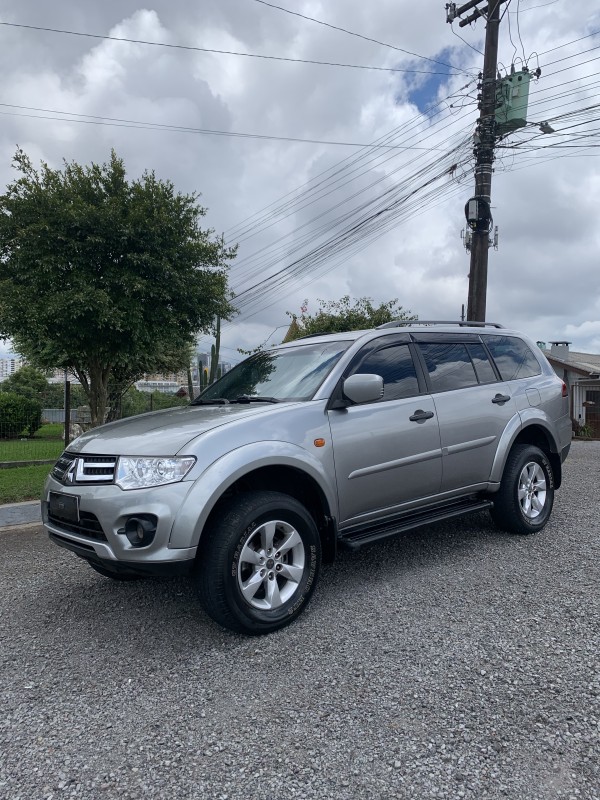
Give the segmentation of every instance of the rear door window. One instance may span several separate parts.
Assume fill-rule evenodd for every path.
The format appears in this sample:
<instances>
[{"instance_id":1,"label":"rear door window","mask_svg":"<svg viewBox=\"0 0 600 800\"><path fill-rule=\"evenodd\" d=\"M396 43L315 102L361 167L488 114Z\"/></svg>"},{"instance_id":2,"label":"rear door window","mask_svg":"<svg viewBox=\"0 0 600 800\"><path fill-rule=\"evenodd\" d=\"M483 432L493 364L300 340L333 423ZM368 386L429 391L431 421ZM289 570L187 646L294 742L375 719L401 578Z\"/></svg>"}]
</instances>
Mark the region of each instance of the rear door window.
<instances>
[{"instance_id":1,"label":"rear door window","mask_svg":"<svg viewBox=\"0 0 600 800\"><path fill-rule=\"evenodd\" d=\"M503 379L507 381L535 376L541 374L541 366L529 346L517 337L489 335L485 336L484 340L496 364Z\"/></svg>"},{"instance_id":2,"label":"rear door window","mask_svg":"<svg viewBox=\"0 0 600 800\"><path fill-rule=\"evenodd\" d=\"M464 343L420 343L419 347L423 355L429 375L432 392L440 392L463 388L475 385L479 382L470 356Z\"/></svg>"},{"instance_id":3,"label":"rear door window","mask_svg":"<svg viewBox=\"0 0 600 800\"><path fill-rule=\"evenodd\" d=\"M478 379L480 383L490 383L498 380L496 374L483 345L474 343L468 343L467 348L472 360Z\"/></svg>"}]
</instances>

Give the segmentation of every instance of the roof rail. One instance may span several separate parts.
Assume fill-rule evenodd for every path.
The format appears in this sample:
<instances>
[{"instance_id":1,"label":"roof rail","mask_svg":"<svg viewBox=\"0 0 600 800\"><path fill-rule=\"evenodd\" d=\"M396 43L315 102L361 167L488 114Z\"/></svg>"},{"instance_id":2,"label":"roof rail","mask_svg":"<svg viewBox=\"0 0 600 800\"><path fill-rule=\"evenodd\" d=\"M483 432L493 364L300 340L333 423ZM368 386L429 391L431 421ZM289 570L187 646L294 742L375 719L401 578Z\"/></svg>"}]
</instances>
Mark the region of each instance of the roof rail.
<instances>
[{"instance_id":1,"label":"roof rail","mask_svg":"<svg viewBox=\"0 0 600 800\"><path fill-rule=\"evenodd\" d=\"M406 326L427 325L456 325L460 327L492 327L498 329L502 329L506 327L498 323L477 321L461 320L400 320L396 320L377 326L377 329L382 329Z\"/></svg>"}]
</instances>

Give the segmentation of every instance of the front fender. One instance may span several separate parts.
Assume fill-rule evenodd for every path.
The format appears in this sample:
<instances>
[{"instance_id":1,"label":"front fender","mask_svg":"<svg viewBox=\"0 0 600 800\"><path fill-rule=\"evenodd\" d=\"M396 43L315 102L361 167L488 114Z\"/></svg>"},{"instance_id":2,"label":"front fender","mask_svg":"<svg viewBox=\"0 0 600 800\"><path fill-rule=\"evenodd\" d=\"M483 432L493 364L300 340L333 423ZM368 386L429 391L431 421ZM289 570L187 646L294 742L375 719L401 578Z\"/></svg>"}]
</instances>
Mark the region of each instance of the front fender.
<instances>
[{"instance_id":1,"label":"front fender","mask_svg":"<svg viewBox=\"0 0 600 800\"><path fill-rule=\"evenodd\" d=\"M317 459L303 448L288 442L259 441L234 449L215 461L197 478L179 510L172 528L169 546L173 548L184 548L197 547L203 529L212 510L225 491L243 476L263 467L288 466L305 472L319 485L325 497L332 514L337 516L337 495L335 489L332 447L324 448Z\"/></svg>"}]
</instances>

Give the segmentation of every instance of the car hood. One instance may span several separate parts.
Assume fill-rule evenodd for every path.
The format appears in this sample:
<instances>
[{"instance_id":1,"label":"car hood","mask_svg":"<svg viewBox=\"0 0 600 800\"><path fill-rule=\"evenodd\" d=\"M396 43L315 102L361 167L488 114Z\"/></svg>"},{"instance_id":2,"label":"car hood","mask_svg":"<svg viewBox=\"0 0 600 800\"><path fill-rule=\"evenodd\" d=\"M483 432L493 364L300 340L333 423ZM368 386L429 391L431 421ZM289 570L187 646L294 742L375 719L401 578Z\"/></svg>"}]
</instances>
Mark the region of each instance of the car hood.
<instances>
[{"instance_id":1,"label":"car hood","mask_svg":"<svg viewBox=\"0 0 600 800\"><path fill-rule=\"evenodd\" d=\"M104 425L86 432L70 443L68 450L72 452L112 455L173 455L197 436L218 427L245 418L267 414L272 411L293 404L289 403L270 404L266 403L178 407L140 415Z\"/></svg>"}]
</instances>

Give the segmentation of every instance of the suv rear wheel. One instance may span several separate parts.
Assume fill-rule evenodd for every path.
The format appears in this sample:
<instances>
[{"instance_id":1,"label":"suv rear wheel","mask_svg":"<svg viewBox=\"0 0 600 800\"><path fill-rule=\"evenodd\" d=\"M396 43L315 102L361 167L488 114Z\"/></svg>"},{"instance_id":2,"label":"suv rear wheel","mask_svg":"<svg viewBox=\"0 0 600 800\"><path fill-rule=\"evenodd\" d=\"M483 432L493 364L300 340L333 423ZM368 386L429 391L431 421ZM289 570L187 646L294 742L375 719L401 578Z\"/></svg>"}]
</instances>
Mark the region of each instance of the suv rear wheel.
<instances>
[{"instance_id":1,"label":"suv rear wheel","mask_svg":"<svg viewBox=\"0 0 600 800\"><path fill-rule=\"evenodd\" d=\"M544 452L535 446L522 444L513 447L508 457L502 478L500 489L494 497L494 504L491 514L494 522L500 529L517 534L530 534L541 530L548 521L553 507L554 491L554 480L551 466Z\"/></svg>"},{"instance_id":2,"label":"suv rear wheel","mask_svg":"<svg viewBox=\"0 0 600 800\"><path fill-rule=\"evenodd\" d=\"M236 495L203 533L196 576L200 599L208 615L219 624L234 631L258 635L272 632L289 624L301 613L313 592L318 576L321 558L320 538L314 520L302 504L288 495L270 491L257 491Z\"/></svg>"}]
</instances>

